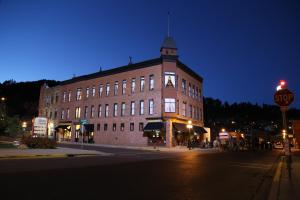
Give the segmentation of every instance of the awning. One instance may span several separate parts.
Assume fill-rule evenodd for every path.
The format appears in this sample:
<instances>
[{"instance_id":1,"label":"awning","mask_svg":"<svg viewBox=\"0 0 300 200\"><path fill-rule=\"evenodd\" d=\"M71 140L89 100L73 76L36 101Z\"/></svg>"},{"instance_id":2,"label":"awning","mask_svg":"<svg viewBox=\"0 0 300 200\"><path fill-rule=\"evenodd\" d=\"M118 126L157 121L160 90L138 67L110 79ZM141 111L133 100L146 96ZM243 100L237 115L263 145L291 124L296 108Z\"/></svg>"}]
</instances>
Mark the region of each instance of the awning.
<instances>
[{"instance_id":1,"label":"awning","mask_svg":"<svg viewBox=\"0 0 300 200\"><path fill-rule=\"evenodd\" d=\"M71 131L71 125L57 125L59 126L55 127L55 130L58 131L60 129Z\"/></svg>"},{"instance_id":2,"label":"awning","mask_svg":"<svg viewBox=\"0 0 300 200\"><path fill-rule=\"evenodd\" d=\"M178 132L185 132L185 133L189 132L189 131L186 124L177 123L173 123L174 130Z\"/></svg>"},{"instance_id":3,"label":"awning","mask_svg":"<svg viewBox=\"0 0 300 200\"><path fill-rule=\"evenodd\" d=\"M161 131L164 127L165 126L163 122L149 122L144 128L144 132L159 131Z\"/></svg>"},{"instance_id":4,"label":"awning","mask_svg":"<svg viewBox=\"0 0 300 200\"><path fill-rule=\"evenodd\" d=\"M86 132L94 132L94 124L84 124L84 128Z\"/></svg>"},{"instance_id":5,"label":"awning","mask_svg":"<svg viewBox=\"0 0 300 200\"><path fill-rule=\"evenodd\" d=\"M193 128L194 132L198 134L203 134L208 132L202 127L198 126L197 126L193 126Z\"/></svg>"}]
</instances>

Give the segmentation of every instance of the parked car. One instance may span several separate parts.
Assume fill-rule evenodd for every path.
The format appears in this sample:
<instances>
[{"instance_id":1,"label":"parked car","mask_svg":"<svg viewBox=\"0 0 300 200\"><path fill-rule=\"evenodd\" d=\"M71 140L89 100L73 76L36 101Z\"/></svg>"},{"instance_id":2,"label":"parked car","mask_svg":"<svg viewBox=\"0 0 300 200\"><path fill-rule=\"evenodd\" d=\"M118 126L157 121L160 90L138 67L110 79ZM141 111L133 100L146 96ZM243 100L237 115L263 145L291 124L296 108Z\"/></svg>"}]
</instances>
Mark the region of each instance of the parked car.
<instances>
[{"instance_id":1,"label":"parked car","mask_svg":"<svg viewBox=\"0 0 300 200\"><path fill-rule=\"evenodd\" d=\"M276 149L283 149L283 143L279 141L273 143L273 148Z\"/></svg>"}]
</instances>

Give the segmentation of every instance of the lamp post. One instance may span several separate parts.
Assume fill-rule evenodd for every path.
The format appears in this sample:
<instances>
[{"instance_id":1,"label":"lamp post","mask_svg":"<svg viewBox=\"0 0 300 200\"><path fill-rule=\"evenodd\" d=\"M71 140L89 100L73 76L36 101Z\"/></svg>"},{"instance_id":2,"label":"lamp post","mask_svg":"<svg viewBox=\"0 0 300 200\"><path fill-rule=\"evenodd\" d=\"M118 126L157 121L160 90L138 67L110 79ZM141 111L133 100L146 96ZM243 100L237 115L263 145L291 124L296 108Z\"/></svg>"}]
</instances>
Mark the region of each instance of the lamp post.
<instances>
[{"instance_id":1,"label":"lamp post","mask_svg":"<svg viewBox=\"0 0 300 200\"><path fill-rule=\"evenodd\" d=\"M187 125L188 131L189 129L189 134L188 145L189 151L191 149L190 138L190 129L193 128L192 122L193 121L189 120Z\"/></svg>"},{"instance_id":2,"label":"lamp post","mask_svg":"<svg viewBox=\"0 0 300 200\"><path fill-rule=\"evenodd\" d=\"M6 107L5 102L6 104L6 98L5 97L1 97L0 100L0 120L4 120L6 116Z\"/></svg>"}]
</instances>

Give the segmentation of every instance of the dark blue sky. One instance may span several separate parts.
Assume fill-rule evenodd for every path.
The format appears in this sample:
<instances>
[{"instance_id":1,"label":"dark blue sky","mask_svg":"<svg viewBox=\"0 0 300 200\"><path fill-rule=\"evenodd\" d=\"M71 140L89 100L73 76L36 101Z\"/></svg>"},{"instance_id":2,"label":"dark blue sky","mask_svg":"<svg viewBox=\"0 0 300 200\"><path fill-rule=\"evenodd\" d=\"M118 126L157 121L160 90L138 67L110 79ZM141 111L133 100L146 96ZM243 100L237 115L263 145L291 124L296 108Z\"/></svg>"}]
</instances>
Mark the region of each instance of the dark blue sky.
<instances>
[{"instance_id":1,"label":"dark blue sky","mask_svg":"<svg viewBox=\"0 0 300 200\"><path fill-rule=\"evenodd\" d=\"M234 102L249 101L255 103L273 103L273 94L278 81L282 79L286 79L290 88L297 94L293 106L300 108L300 102L296 100L300 93L300 2L296 0L279 0L275 1L253 0L209 0L199 1L184 0L180 1L144 0L131 1L61 0L39 0L34 1L24 0L0 0L0 82L9 79L13 79L17 81L29 81L43 79L65 80L71 78L73 74L80 75L96 72L101 67L107 69L124 65L128 63L128 56L132 56L134 62L158 57L161 43L167 32L167 12L171 11L171 34L177 43L180 59L198 73L204 77L204 95L220 99L224 101Z\"/></svg>"}]
</instances>

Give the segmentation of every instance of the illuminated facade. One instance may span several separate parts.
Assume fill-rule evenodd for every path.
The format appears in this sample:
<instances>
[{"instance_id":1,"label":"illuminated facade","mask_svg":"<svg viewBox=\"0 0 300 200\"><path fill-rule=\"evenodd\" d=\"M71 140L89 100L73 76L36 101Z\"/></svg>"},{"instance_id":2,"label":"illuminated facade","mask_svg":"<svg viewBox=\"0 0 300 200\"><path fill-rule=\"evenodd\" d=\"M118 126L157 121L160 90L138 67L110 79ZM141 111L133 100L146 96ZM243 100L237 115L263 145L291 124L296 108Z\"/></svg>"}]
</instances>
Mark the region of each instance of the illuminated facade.
<instances>
[{"instance_id":1,"label":"illuminated facade","mask_svg":"<svg viewBox=\"0 0 300 200\"><path fill-rule=\"evenodd\" d=\"M149 144L154 137L159 137L164 145L169 147L180 144L180 138L183 133L189 131L199 136L205 132L203 128L203 114L202 77L180 62L177 55L177 48L174 41L171 37L166 37L160 49L161 56L157 58L116 68L78 77L64 81L58 86L48 88L45 84L41 89L40 93L39 112L39 116L48 118L54 123L56 132L56 138L78 142L85 141L93 142L101 144L128 145L141 146ZM188 130L186 126L189 120L192 125L192 130Z\"/></svg>"}]
</instances>

